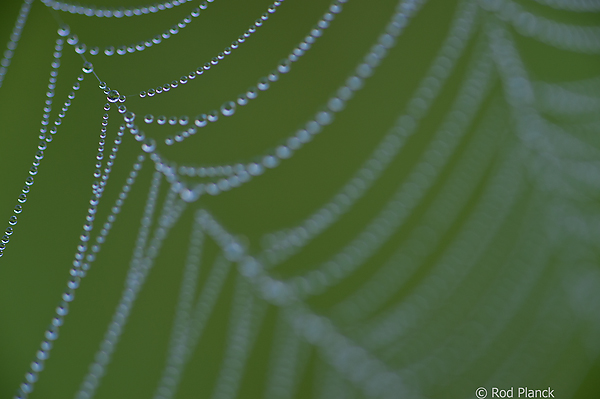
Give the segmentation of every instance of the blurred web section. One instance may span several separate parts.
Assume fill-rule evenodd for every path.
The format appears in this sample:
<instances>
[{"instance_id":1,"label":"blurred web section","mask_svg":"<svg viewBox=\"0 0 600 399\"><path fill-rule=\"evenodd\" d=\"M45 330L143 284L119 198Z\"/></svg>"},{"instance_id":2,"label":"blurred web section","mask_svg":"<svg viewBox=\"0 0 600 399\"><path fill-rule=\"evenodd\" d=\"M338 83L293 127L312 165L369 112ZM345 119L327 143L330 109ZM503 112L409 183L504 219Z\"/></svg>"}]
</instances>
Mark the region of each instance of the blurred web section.
<instances>
[{"instance_id":1,"label":"blurred web section","mask_svg":"<svg viewBox=\"0 0 600 399\"><path fill-rule=\"evenodd\" d=\"M246 376L260 367L262 396L268 399L317 398L413 398L470 397L478 386L552 385L566 397L573 397L590 365L600 356L600 269L598 263L600 212L597 202L600 191L600 76L566 82L539 81L523 60L517 42L521 36L558 50L596 58L600 52L600 27L556 21L530 11L525 0L459 0L445 37L406 104L393 110L395 122L345 181L339 181L333 195L319 195L318 206L291 226L249 240L216 216L202 200L251 185L303 156L309 147L318 147L317 135L332 135L337 122L385 63L427 5L425 0L400 0L358 65L347 65L348 78L320 105L310 104L311 115L294 133L280 133L280 144L241 162L207 164L180 159L165 146L199 146L196 135L203 127L239 117L236 109L262 100L260 94L278 86L281 74L295 80L295 65L305 61L319 38L333 36L348 0L336 0L327 6L307 35L271 70L236 98L195 117L142 113L144 102L168 92L173 102L186 100L178 94L209 75L247 39L263 34L268 19L283 18L283 1L276 1L220 53L195 70L156 88L142 89L133 102L105 81L99 84L106 98L94 162L91 194L66 286L37 352L13 398L24 399L34 392L80 287L107 242L132 188L148 184L139 228L122 291L103 336L74 397L78 399L98 397L138 300L153 270L160 266L169 238L191 224L184 265L168 265L183 270L173 316L158 379L151 382L154 399L180 398L194 358L204 359L201 348L215 314L227 317L222 356L210 368L216 370L214 381L200 381L204 397L219 399L245 398ZM127 68L126 55L151 52L157 45L174 46L171 36L186 37L188 25L212 4L173 0L150 5L100 7L47 0L41 2L53 12L104 20L156 14L168 21L178 9L187 14L173 26L135 44L87 45L59 19L37 148L29 173L0 245L0 257L10 242L43 158L62 128L67 112L83 91L86 75L95 74L94 57L116 58ZM71 50L85 62L56 118L51 117L62 65L72 62L62 54ZM24 1L0 64L0 87L8 73L33 1ZM134 161L115 199L104 199L120 151L136 147ZM583 14L600 12L600 1L535 0L536 5ZM331 245L326 256L305 257L346 221L356 219L358 228L344 235L344 243ZM365 201L377 195L383 184L389 191L368 214L359 214ZM442 97L449 103L438 123L430 123ZM299 258L303 264L288 275L281 270ZM150 180L140 177L143 165L155 169ZM427 138L417 154L410 154L420 136ZM162 139L158 130L176 131ZM107 213L104 223L95 219L101 212ZM572 355L574 345L583 355ZM269 332L267 350L262 343ZM568 368L561 362L570 355ZM224 298L230 302L216 309Z\"/></svg>"}]
</instances>

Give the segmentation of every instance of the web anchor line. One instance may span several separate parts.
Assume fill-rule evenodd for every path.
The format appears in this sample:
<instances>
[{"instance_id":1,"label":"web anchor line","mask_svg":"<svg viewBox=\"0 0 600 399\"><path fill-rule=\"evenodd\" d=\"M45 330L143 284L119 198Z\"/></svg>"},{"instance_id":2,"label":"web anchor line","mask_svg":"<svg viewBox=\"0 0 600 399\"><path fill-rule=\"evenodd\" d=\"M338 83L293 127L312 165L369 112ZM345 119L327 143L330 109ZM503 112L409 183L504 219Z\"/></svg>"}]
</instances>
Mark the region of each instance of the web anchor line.
<instances>
[{"instance_id":1,"label":"web anchor line","mask_svg":"<svg viewBox=\"0 0 600 399\"><path fill-rule=\"evenodd\" d=\"M82 233L73 264L69 272L71 276L67 284L67 288L61 296L61 301L56 310L50 325L44 334L45 339L41 345L25 376L25 380L20 386L14 399L26 399L33 390L41 372L45 369L45 362L48 358L55 342L59 337L60 328L64 323L69 310L70 303L74 300L76 291L79 287L82 280L86 275L107 237L123 205L127 195L134 183L145 157L141 155L134 164L106 220L100 233L96 236L95 241L91 248L91 253L88 253L88 242L92 229L86 230ZM94 185L93 190L94 194L86 218L87 222L93 221L99 199L102 194L103 189Z\"/></svg>"},{"instance_id":2,"label":"web anchor line","mask_svg":"<svg viewBox=\"0 0 600 399\"><path fill-rule=\"evenodd\" d=\"M0 257L2 257L7 245L10 241L11 237L14 232L14 227L18 222L18 216L23 212L23 207L34 183L34 178L38 173L38 169L44 156L44 151L47 149L68 111L72 101L75 97L75 91L79 90L80 84L83 80L84 76L80 75L64 103L62 108L51 128L47 128L50 124L50 114L54 100L56 84L58 79L58 71L60 67L64 41L59 37L55 42L54 52L46 98L42 117L39 137L40 141L37 147L37 151L31 166L28 172L30 176L25 181L25 186L22 188L21 193L17 199L17 204L13 210L13 215L9 218L8 225L0 241Z\"/></svg>"}]
</instances>

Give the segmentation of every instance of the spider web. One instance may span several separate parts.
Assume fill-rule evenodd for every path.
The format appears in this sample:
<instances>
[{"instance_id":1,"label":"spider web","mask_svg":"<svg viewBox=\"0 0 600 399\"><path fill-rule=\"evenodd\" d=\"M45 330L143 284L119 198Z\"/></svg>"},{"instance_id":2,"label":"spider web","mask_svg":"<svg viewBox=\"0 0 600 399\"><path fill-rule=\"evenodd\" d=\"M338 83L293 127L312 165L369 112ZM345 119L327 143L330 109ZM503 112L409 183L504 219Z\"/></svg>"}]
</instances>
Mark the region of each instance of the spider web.
<instances>
[{"instance_id":1,"label":"spider web","mask_svg":"<svg viewBox=\"0 0 600 399\"><path fill-rule=\"evenodd\" d=\"M598 389L587 376L600 354L600 271L598 267L600 146L599 1L534 0L387 1L376 4L354 1L277 2L173 1L144 5L115 2L97 6L51 0L28 2L3 12L1 35L10 39L0 64L2 207L11 214L0 249L3 327L0 332L0 393L16 397L293 398L424 398L471 397L478 387L553 389L562 397L581 397Z\"/></svg>"}]
</instances>

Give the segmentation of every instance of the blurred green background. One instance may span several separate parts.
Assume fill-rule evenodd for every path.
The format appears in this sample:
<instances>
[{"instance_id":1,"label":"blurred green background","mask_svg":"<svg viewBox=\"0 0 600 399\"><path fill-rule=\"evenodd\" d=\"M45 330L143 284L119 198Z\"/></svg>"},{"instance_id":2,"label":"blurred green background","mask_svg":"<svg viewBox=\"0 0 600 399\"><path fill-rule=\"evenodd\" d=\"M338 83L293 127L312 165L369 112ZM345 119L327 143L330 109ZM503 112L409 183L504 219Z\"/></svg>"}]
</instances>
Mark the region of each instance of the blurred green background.
<instances>
[{"instance_id":1,"label":"blurred green background","mask_svg":"<svg viewBox=\"0 0 600 399\"><path fill-rule=\"evenodd\" d=\"M164 362L194 210L205 207L231 232L247 237L251 253L259 251L264 234L296 225L334 196L368 156L403 111L447 35L458 2L454 0L430 0L414 18L384 63L334 122L289 161L247 184L215 197L205 196L188 208L169 235L136 305L109 370L98 391L97 398L146 398L152 396ZM106 99L94 77L88 74L45 156L4 256L0 260L0 398L12 397L33 357L66 283L90 197L100 124ZM328 6L327 0L286 1L250 39L214 68L188 84L154 98L138 99L135 93L173 81L203 65L240 35L269 6L269 1L216 1L194 22L159 46L124 56L88 56L100 78L129 98L125 104L138 115L193 115L219 108L226 100L233 100L271 70L301 41ZM555 387L557 398L600 398L598 351L587 343L600 341L597 316L587 319L574 311L561 285L561 270L583 263L598 271L598 238L580 245L566 234L564 246L551 253L539 282L530 289L519 310L479 358L449 384L427 377L428 370L414 371L412 382L428 398L472 398L476 388L498 380L507 384ZM160 152L176 162L206 165L250 161L278 145L310 118L347 78L382 31L397 2L384 0L375 2L350 1L315 46L267 91L229 117L205 128L182 145L158 147ZM65 398L75 394L109 322L122 290L154 166L148 159L103 248L80 289L32 398ZM40 2L35 2L0 93L0 216L9 219L35 152L57 26L51 12ZM484 35L481 26L428 115L387 172L341 221L271 273L282 279L306 271L338 252L378 213L427 147L460 88L476 40ZM198 4L192 2L157 14L128 18L93 18L56 12L87 45L129 44L148 39L177 23ZM185 375L177 398L204 398L212 395L225 350L235 272L230 274L206 330ZM317 313L328 315L331 308L367 280L418 226L471 139L467 133L439 180L408 220L386 245L346 282L308 303ZM574 81L598 76L600 57L556 50L531 39L518 38L517 44L532 79L550 82ZM542 231L549 225L525 216L537 189L534 177L524 176L527 184L517 206L483 259L476 279L491 290L505 263L492 261L512 249L523 218ZM266 385L269 358L278 310L270 305L243 377L239 398L261 398ZM518 380L498 378L498 370L511 366L511 353L519 353L537 334L531 319L556 317L566 323L554 325L556 338L564 328L564 345L559 353L550 337L515 370ZM440 255L453 241L479 199L479 192L465 194L464 205L452 228L411 279L398 287L398 303L422 283ZM456 324L435 324L435 317L414 334L433 336L437 346L460 333L459 325L469 325L469 313L483 294L474 291L467 301L448 301L443 308L467 315ZM139 144L126 134L98 214L99 226L139 151ZM51 122L81 70L81 58L65 44ZM307 365L300 375L296 398L314 397L321 363L318 349L309 348ZM573 24L598 25L599 14L560 12L523 0L532 12ZM486 166L489 171L477 185L481 191L510 146L520 145L510 131L499 140ZM0 15L0 39L7 42L21 3L3 0ZM202 282L219 250L209 239L203 254ZM480 123L485 110L504 96L498 79L476 123ZM445 369L460 365L461 349L449 359L431 349ZM154 124L144 128L148 135L162 139L174 130ZM587 209L591 218L599 213L597 186ZM103 0L102 7L135 5L129 0ZM112 110L108 139L114 136L120 116ZM591 309L598 309L597 296L591 296ZM509 113L505 113L505 128L511 129ZM347 395L363 395L353 387ZM339 328L352 337L352 328ZM549 242L537 242L546 251Z\"/></svg>"}]
</instances>

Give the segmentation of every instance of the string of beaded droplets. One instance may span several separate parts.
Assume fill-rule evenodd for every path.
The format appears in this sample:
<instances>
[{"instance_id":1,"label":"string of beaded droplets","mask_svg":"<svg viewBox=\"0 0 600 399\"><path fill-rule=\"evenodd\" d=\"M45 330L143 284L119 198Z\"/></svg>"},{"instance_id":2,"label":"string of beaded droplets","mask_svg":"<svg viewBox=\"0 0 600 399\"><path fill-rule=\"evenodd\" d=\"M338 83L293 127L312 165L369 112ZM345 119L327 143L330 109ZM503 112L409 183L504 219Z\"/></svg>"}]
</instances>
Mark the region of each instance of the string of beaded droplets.
<instances>
[{"instance_id":1,"label":"string of beaded droplets","mask_svg":"<svg viewBox=\"0 0 600 399\"><path fill-rule=\"evenodd\" d=\"M68 12L72 14L76 14L93 17L117 18L128 17L152 14L161 11L173 8L194 0L179 0L167 1L160 3L155 3L150 5L132 6L113 8L102 8L94 6L86 6L75 3L71 3L54 0L41 0L46 6L58 11Z\"/></svg>"},{"instance_id":2,"label":"string of beaded droplets","mask_svg":"<svg viewBox=\"0 0 600 399\"><path fill-rule=\"evenodd\" d=\"M150 39L140 41L136 44L114 46L112 45L105 47L102 53L107 56L111 56L115 54L122 56L131 53L140 52L155 45L161 44L165 40L178 33L192 22L194 18L199 17L201 8L203 10L207 8L209 3L215 2L213 0L206 0L197 8L175 25ZM76 53L84 55L87 51L91 55L97 55L101 53L99 46L90 46L80 40L76 34L72 33L68 25L62 23L60 32L61 36L67 36L67 43L74 47Z\"/></svg>"},{"instance_id":3,"label":"string of beaded droplets","mask_svg":"<svg viewBox=\"0 0 600 399\"><path fill-rule=\"evenodd\" d=\"M72 87L73 91L68 95L68 99L64 102L63 107L57 118L54 122L54 126L48 130L49 120L55 93L55 89L59 70L61 64L60 59L62 55L63 46L64 42L62 38L58 38L55 43L53 58L48 86L41 124L38 147L32 165L28 172L30 176L26 179L25 184L17 200L18 203L13 210L14 215L10 217L8 222L9 226L0 240L0 256L1 258L14 230L13 226L17 224L18 220L18 216L23 210L23 205L27 200L27 195L30 191L31 187L34 183L34 176L38 174L38 169L44 156L44 152L52 141L53 137L57 132L58 127L61 123L71 104L71 100L75 98L75 91L79 89L79 84L83 79L83 75L79 76L76 83Z\"/></svg>"},{"instance_id":4,"label":"string of beaded droplets","mask_svg":"<svg viewBox=\"0 0 600 399\"><path fill-rule=\"evenodd\" d=\"M154 213L160 180L160 174L155 172L147 200L133 255L124 288L118 305L94 359L75 397L77 399L87 399L93 397L111 360L121 335L127 322L136 298L143 285L148 274L151 269L169 230L179 218L185 208L186 203L176 198L176 192L170 189L165 200L152 237L148 242L152 217Z\"/></svg>"},{"instance_id":5,"label":"string of beaded droplets","mask_svg":"<svg viewBox=\"0 0 600 399\"><path fill-rule=\"evenodd\" d=\"M290 54L287 58L280 62L276 69L272 71L266 76L259 79L257 85L249 88L246 93L239 96L236 101L226 101L220 108L220 114L226 117L232 116L236 112L237 105L244 106L251 100L257 98L260 91L266 91L271 87L271 83L278 81L280 74L289 73L293 62L297 62L311 47L329 26L335 15L341 13L343 4L348 0L335 0L305 38ZM165 138L166 145L172 145L185 139L197 133L197 128L205 127L209 121L213 123L219 121L219 111L215 110L198 115L194 121L194 125L186 130ZM199 76L223 59L225 55L230 54L232 48L237 48L245 40L246 34L237 39L239 43L233 42L231 47L226 48L225 52L214 58L194 73ZM156 118L157 125L177 125L186 126L191 118L186 115L178 117L174 116L167 118L162 114ZM151 96L178 87L179 83L187 84L187 77L183 76L178 83L175 79L171 84L167 84L154 90L140 93L140 97ZM155 122L155 115L147 114L144 118L146 125ZM276 8L281 2L277 1L269 8L269 12L275 13ZM268 15L264 13L262 20L266 20ZM191 72L190 78L195 75Z\"/></svg>"},{"instance_id":6,"label":"string of beaded droplets","mask_svg":"<svg viewBox=\"0 0 600 399\"><path fill-rule=\"evenodd\" d=\"M600 53L600 27L594 26L577 26L554 21L527 11L519 4L510 0L499 0L494 2L486 1L479 2L485 10L495 13L503 21L510 22L521 35L533 38L547 44L563 50L594 54Z\"/></svg>"},{"instance_id":7,"label":"string of beaded droplets","mask_svg":"<svg viewBox=\"0 0 600 399\"><path fill-rule=\"evenodd\" d=\"M0 60L0 87L2 87L5 75L13 57L19 41L31 7L33 0L24 0L20 10L19 15L16 21L9 40L7 44L7 48L3 54L3 56Z\"/></svg>"},{"instance_id":8,"label":"string of beaded droplets","mask_svg":"<svg viewBox=\"0 0 600 399\"><path fill-rule=\"evenodd\" d=\"M276 148L273 155L269 154L262 157L262 163L256 163L228 165L236 173L227 178L222 178L215 182L197 184L192 188L188 188L183 182L179 181L178 171L182 166L177 166L175 162L168 162L160 156L156 150L152 151L151 158L156 164L157 170L161 171L170 182L178 181L180 185L180 196L187 202L195 202L202 194L216 195L241 185L251 180L253 176L263 175L265 168L272 169L278 167L282 160L289 159L303 144L308 142L326 126L333 122L336 114L344 109L346 104L364 85L364 81L371 76L388 53L389 49L395 45L395 40L403 31L412 16L419 11L425 0L408 0L400 4L382 33L358 66L355 69L355 74L348 78L345 84L337 90L337 94L328 100L325 110L318 111L313 119L309 120L305 125L305 129L301 129L293 136L287 139L287 145L281 145ZM186 173L190 176L195 176L197 170L195 167L183 166ZM139 129L136 125L132 130L132 134L138 134Z\"/></svg>"},{"instance_id":9,"label":"string of beaded droplets","mask_svg":"<svg viewBox=\"0 0 600 399\"><path fill-rule=\"evenodd\" d=\"M139 98L152 97L159 94L164 93L176 88L201 75L215 66L228 55L229 55L250 37L269 18L269 14L274 14L277 9L285 0L275 1L275 2L267 8L267 12L262 14L248 29L227 47L209 62L186 75L181 76L178 81L176 78L169 83L156 87L156 89L151 88L146 91L140 91ZM169 124L172 125L179 123L181 125L186 125L190 117L182 117L172 123L172 118L169 119ZM155 117L150 114L145 118L146 123L152 123ZM157 121L160 126L166 122L166 118L162 123L158 119Z\"/></svg>"},{"instance_id":10,"label":"string of beaded droplets","mask_svg":"<svg viewBox=\"0 0 600 399\"><path fill-rule=\"evenodd\" d=\"M71 276L66 289L62 294L60 303L56 309L50 325L44 333L45 340L41 343L40 347L25 376L25 380L20 386L14 399L26 399L33 390L39 375L44 369L46 361L49 357L55 341L59 338L60 327L64 324L65 318L69 310L69 305L74 299L76 290L79 288L81 281L86 275L95 258L95 253L99 252L120 211L130 189L134 183L145 157L141 154L134 164L118 197L107 218L100 233L96 238L96 243L92 247L93 254L89 254L86 261L84 261L85 253L88 249L89 233L85 228L76 251L73 267L69 272ZM94 221L97 205L102 193L94 183L92 187L93 194L86 218L85 227Z\"/></svg>"},{"instance_id":11,"label":"string of beaded droplets","mask_svg":"<svg viewBox=\"0 0 600 399\"><path fill-rule=\"evenodd\" d=\"M268 234L263 239L264 249L259 257L269 263L276 264L286 259L293 251L293 247L299 249L334 223L341 215L350 210L355 202L360 199L388 167L403 147L404 141L415 133L419 125L419 121L425 116L448 80L458 61L465 51L468 41L474 33L477 21L478 9L474 2L464 2L459 6L448 36L415 93L406 106L406 113L398 118L396 124L375 149L369 157L332 199L294 227Z\"/></svg>"},{"instance_id":12,"label":"string of beaded droplets","mask_svg":"<svg viewBox=\"0 0 600 399\"><path fill-rule=\"evenodd\" d=\"M561 10L575 11L580 12L596 12L600 11L600 2L597 0L533 0L541 4Z\"/></svg>"}]
</instances>

